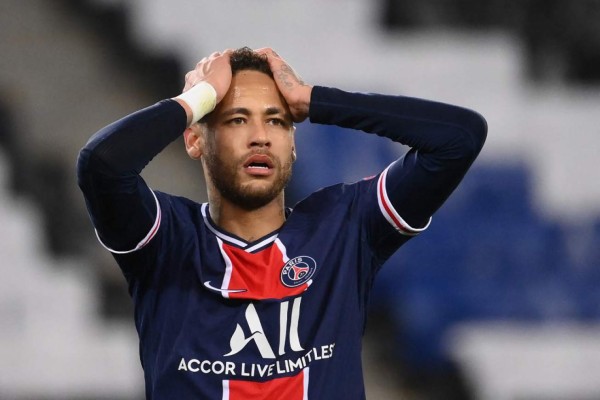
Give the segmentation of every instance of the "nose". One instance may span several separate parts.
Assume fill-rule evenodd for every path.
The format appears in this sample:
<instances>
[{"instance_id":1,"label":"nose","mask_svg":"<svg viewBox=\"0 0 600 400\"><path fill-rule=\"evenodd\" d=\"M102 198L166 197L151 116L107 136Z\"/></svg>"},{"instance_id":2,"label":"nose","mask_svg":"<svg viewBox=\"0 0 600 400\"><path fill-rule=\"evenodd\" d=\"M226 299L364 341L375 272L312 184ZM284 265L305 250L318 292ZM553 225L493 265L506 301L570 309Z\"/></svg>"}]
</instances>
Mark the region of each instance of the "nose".
<instances>
[{"instance_id":1,"label":"nose","mask_svg":"<svg viewBox=\"0 0 600 400\"><path fill-rule=\"evenodd\" d=\"M271 148L271 142L267 131L262 123L258 123L254 125L252 130L250 134L249 143L249 147L252 148L256 147L260 148L264 147Z\"/></svg>"}]
</instances>

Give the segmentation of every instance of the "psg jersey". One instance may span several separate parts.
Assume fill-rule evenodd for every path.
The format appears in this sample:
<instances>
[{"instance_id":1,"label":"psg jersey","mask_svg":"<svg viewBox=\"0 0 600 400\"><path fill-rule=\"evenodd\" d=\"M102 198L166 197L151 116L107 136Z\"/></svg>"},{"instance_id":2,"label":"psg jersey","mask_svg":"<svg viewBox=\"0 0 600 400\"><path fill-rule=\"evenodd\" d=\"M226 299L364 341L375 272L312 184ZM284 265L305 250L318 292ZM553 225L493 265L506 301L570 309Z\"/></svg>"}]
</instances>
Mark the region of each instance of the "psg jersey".
<instances>
[{"instance_id":1,"label":"psg jersey","mask_svg":"<svg viewBox=\"0 0 600 400\"><path fill-rule=\"evenodd\" d=\"M251 399L364 399L361 365L361 343L370 288L375 274L385 259L406 240L420 231L407 225L386 198L386 170L380 176L349 185L336 185L316 192L287 212L286 221L280 229L251 243L222 230L211 220L209 206L155 191L158 208L156 221L149 234L132 252L114 252L127 278L134 301L136 326L140 336L140 351L146 379L147 398Z\"/></svg>"}]
</instances>

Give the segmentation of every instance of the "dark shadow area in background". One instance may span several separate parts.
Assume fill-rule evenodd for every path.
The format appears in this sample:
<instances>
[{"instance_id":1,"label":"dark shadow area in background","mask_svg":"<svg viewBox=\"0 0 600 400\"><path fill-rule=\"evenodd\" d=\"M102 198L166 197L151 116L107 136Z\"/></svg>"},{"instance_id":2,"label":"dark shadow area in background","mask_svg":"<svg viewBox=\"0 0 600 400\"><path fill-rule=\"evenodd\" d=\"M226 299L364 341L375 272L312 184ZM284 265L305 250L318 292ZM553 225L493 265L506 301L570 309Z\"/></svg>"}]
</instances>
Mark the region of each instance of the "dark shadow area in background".
<instances>
[{"instance_id":1,"label":"dark shadow area in background","mask_svg":"<svg viewBox=\"0 0 600 400\"><path fill-rule=\"evenodd\" d=\"M79 212L81 208L73 205L82 201L80 197L74 198L69 194L74 192L67 187L73 183L74 166L63 158L47 157L31 157L12 108L2 100L0 106L0 145L5 149L11 169L9 180L10 189L17 195L27 197L33 200L41 211L46 248L50 256L56 257L85 255L90 246L86 241L89 236L90 225L88 216ZM129 30L129 21L127 9L121 3L105 4L83 0L53 0L53 5L72 17L83 21L85 26L97 37L111 63L135 80L139 88L146 91L148 97L157 99L168 98L180 93L183 83L183 70L178 60L172 54L150 54L137 46ZM130 318L132 313L131 304L123 285L98 276L102 294L101 310L104 316L110 318ZM10 98L3 95L2 99Z\"/></svg>"},{"instance_id":2,"label":"dark shadow area in background","mask_svg":"<svg viewBox=\"0 0 600 400\"><path fill-rule=\"evenodd\" d=\"M183 69L179 61L174 54L151 53L143 49L136 43L130 30L129 13L125 3L114 2L109 4L84 0L57 0L56 3L61 3L65 10L81 20L85 21L86 26L104 43L107 50L106 56L110 58L112 64L130 73L131 77L139 82L139 86L147 89L149 94L154 98L160 99L172 97L180 93L183 86Z\"/></svg>"},{"instance_id":3,"label":"dark shadow area in background","mask_svg":"<svg viewBox=\"0 0 600 400\"><path fill-rule=\"evenodd\" d=\"M594 0L433 0L385 0L380 19L385 29L392 30L422 30L446 28L455 28L473 31L502 30L512 33L522 40L526 54L527 68L530 79L539 82L561 80L574 84L600 84L600 0Z\"/></svg>"}]
</instances>

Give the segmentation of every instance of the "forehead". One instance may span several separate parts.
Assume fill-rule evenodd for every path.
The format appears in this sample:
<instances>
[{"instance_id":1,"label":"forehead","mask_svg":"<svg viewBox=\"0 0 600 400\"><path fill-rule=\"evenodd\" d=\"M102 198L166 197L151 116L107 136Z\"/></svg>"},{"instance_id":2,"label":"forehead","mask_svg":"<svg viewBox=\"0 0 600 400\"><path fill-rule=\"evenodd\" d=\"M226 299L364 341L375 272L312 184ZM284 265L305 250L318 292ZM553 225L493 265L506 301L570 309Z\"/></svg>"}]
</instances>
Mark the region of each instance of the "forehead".
<instances>
[{"instance_id":1,"label":"forehead","mask_svg":"<svg viewBox=\"0 0 600 400\"><path fill-rule=\"evenodd\" d=\"M282 108L285 112L289 112L288 106L272 78L262 72L256 71L239 71L233 77L229 90L217 107L217 114L231 108L244 108L253 109L257 111L271 107L277 107Z\"/></svg>"}]
</instances>

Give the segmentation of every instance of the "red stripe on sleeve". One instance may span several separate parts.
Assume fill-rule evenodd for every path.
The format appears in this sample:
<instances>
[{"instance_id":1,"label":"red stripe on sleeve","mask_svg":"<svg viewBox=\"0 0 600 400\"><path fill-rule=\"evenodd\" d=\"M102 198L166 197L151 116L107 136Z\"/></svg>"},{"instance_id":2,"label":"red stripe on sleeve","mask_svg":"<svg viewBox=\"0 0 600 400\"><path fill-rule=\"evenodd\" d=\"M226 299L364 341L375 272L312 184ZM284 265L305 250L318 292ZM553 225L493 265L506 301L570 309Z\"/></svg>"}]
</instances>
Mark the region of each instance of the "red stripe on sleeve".
<instances>
[{"instance_id":1,"label":"red stripe on sleeve","mask_svg":"<svg viewBox=\"0 0 600 400\"><path fill-rule=\"evenodd\" d=\"M391 208L387 201L387 198L384 191L385 179L387 175L387 168L380 178L378 183L379 199L385 211L387 218L392 221L395 228L410 235L415 233L407 229L402 222L395 217L394 213Z\"/></svg>"}]
</instances>

